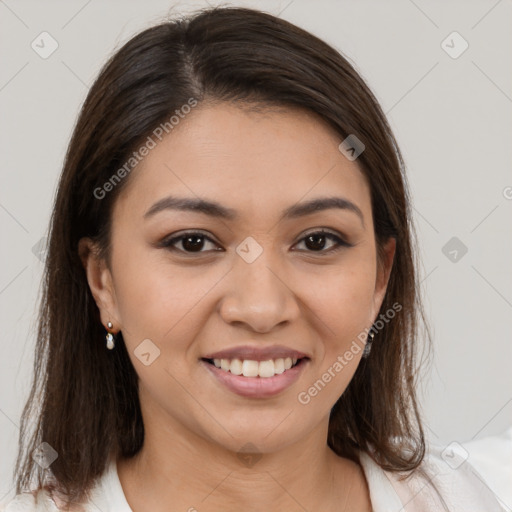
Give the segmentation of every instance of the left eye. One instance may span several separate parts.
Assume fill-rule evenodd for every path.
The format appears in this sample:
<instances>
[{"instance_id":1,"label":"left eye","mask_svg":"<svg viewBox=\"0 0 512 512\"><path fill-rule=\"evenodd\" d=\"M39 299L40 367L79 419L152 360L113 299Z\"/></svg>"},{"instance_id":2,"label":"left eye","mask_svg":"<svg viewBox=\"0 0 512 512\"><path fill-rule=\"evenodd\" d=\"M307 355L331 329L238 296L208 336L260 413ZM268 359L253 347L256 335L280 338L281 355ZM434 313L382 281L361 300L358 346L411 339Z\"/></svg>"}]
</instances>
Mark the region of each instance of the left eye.
<instances>
[{"instance_id":1,"label":"left eye","mask_svg":"<svg viewBox=\"0 0 512 512\"><path fill-rule=\"evenodd\" d=\"M333 233L326 231L318 231L307 234L299 243L304 243L315 248L315 249L307 252L317 252L326 253L338 250L343 247L351 247L352 245L346 242L337 235ZM327 239L334 243L330 248L326 249L324 248Z\"/></svg>"},{"instance_id":2,"label":"left eye","mask_svg":"<svg viewBox=\"0 0 512 512\"><path fill-rule=\"evenodd\" d=\"M188 232L166 240L160 246L186 253L190 253L209 252L204 250L205 244L210 243L215 247L213 251L223 251L211 238L200 232ZM334 233L326 231L317 231L308 234L299 241L297 245L304 243L310 250L305 252L318 252L325 253L338 250L342 247L351 247L352 245L346 242ZM325 249L326 240L330 240L333 244L327 249ZM177 245L181 243L181 248Z\"/></svg>"}]
</instances>

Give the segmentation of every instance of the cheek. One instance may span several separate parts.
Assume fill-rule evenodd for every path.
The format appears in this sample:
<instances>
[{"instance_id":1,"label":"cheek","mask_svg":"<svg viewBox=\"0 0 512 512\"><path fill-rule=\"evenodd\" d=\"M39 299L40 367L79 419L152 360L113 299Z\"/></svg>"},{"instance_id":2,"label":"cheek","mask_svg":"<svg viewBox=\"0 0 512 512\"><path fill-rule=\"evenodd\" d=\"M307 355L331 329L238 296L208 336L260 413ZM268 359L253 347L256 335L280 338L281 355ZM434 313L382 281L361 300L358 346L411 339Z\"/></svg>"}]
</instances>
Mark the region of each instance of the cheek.
<instances>
[{"instance_id":1,"label":"cheek","mask_svg":"<svg viewBox=\"0 0 512 512\"><path fill-rule=\"evenodd\" d=\"M308 304L325 324L326 334L334 341L334 345L341 346L365 328L369 327L375 287L375 275L374 262L369 258L365 260L364 255L356 256L333 268L328 272L323 272L308 276L307 283Z\"/></svg>"},{"instance_id":2,"label":"cheek","mask_svg":"<svg viewBox=\"0 0 512 512\"><path fill-rule=\"evenodd\" d=\"M147 337L159 344L166 335L178 330L185 323L181 321L208 290L203 276L202 280L199 272L195 272L194 283L190 279L192 273L173 266L160 257L159 251L149 250L145 248L134 247L128 251L113 258L114 282L116 293L116 301L126 343L132 345Z\"/></svg>"},{"instance_id":3,"label":"cheek","mask_svg":"<svg viewBox=\"0 0 512 512\"><path fill-rule=\"evenodd\" d=\"M370 319L374 286L374 274L369 267L335 272L327 279L323 279L325 284L315 292L309 292L308 304L313 310L314 316L321 320L315 323L321 332L321 340L316 347L317 359L312 376L297 396L298 402L306 407L304 412L312 413L313 410L320 414L332 408L349 384L361 360L366 338L366 329L372 325ZM309 279L310 286L315 283Z\"/></svg>"}]
</instances>

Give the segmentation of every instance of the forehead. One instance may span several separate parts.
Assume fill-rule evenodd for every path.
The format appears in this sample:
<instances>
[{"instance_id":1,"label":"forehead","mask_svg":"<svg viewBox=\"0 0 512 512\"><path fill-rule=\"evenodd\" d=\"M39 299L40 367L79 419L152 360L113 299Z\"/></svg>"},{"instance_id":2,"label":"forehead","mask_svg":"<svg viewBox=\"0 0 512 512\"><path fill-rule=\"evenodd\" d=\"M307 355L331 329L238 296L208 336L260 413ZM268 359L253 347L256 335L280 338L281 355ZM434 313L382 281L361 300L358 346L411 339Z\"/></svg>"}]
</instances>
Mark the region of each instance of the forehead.
<instances>
[{"instance_id":1,"label":"forehead","mask_svg":"<svg viewBox=\"0 0 512 512\"><path fill-rule=\"evenodd\" d=\"M280 212L291 204L317 197L333 196L344 197L357 204L366 217L371 213L369 191L366 179L356 162L347 160L338 149L342 138L324 121L312 112L300 109L268 109L255 111L225 103L206 106L199 106L179 122L149 153L133 170L126 188L120 196L118 203L144 214L152 204L167 195L210 198L240 212L248 220L256 215L265 216Z\"/></svg>"}]
</instances>

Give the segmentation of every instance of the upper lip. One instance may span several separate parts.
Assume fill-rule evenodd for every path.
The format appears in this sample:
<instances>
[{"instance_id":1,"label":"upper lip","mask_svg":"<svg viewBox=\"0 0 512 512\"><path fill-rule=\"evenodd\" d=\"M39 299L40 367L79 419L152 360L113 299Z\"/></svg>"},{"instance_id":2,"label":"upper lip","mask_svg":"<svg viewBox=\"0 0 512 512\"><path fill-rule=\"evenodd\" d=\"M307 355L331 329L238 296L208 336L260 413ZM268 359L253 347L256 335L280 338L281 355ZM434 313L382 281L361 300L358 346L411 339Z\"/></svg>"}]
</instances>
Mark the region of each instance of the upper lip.
<instances>
[{"instance_id":1,"label":"upper lip","mask_svg":"<svg viewBox=\"0 0 512 512\"><path fill-rule=\"evenodd\" d=\"M305 353L280 345L276 345L268 347L255 346L246 345L226 349L204 356L204 359L233 359L248 360L263 361L272 359L285 358L289 357L299 359L308 357Z\"/></svg>"}]
</instances>

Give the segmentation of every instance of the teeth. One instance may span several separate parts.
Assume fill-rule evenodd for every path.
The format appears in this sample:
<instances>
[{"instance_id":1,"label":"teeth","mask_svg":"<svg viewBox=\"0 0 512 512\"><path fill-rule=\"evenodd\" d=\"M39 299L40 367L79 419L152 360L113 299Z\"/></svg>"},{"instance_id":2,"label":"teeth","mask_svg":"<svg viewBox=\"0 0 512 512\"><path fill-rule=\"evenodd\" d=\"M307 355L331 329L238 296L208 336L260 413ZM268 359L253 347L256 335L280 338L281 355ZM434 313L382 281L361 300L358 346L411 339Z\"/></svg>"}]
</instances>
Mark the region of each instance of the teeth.
<instances>
[{"instance_id":1,"label":"teeth","mask_svg":"<svg viewBox=\"0 0 512 512\"><path fill-rule=\"evenodd\" d=\"M249 360L244 360L242 366L242 374L246 377L257 377L258 375L259 368L259 364L257 361Z\"/></svg>"},{"instance_id":2,"label":"teeth","mask_svg":"<svg viewBox=\"0 0 512 512\"><path fill-rule=\"evenodd\" d=\"M279 358L274 361L274 370L275 374L280 374L284 372L285 371L284 360L283 358Z\"/></svg>"},{"instance_id":3,"label":"teeth","mask_svg":"<svg viewBox=\"0 0 512 512\"><path fill-rule=\"evenodd\" d=\"M266 378L281 374L297 363L298 359L288 357L286 358L280 358L273 360L260 361L235 359L231 360L227 359L214 359L213 362L216 367L223 370L223 371L230 372L235 375L242 375L246 377L257 377Z\"/></svg>"},{"instance_id":4,"label":"teeth","mask_svg":"<svg viewBox=\"0 0 512 512\"><path fill-rule=\"evenodd\" d=\"M274 362L273 360L269 360L267 361L261 361L259 364L259 369L258 373L260 377L271 377L275 375L275 367Z\"/></svg>"},{"instance_id":5,"label":"teeth","mask_svg":"<svg viewBox=\"0 0 512 512\"><path fill-rule=\"evenodd\" d=\"M228 370L225 371L229 371L233 374L236 375L240 375L242 374L243 364L242 366L242 361L238 359L231 360L231 364Z\"/></svg>"}]
</instances>

